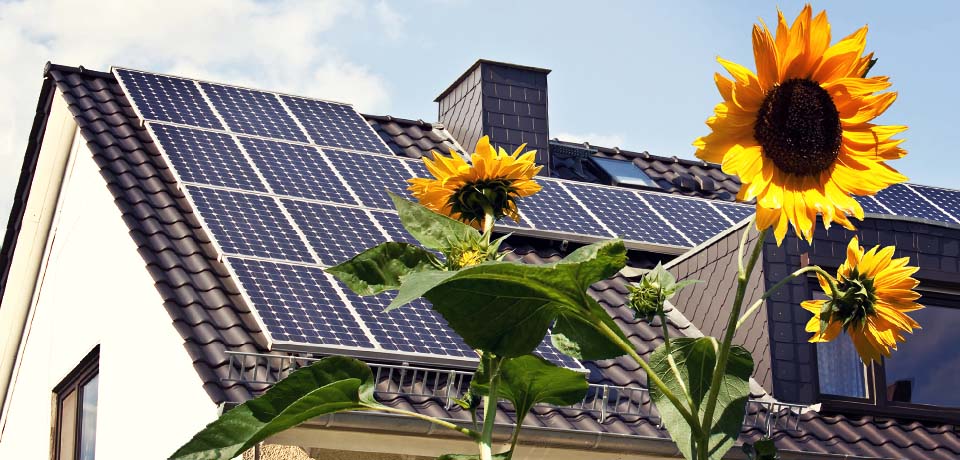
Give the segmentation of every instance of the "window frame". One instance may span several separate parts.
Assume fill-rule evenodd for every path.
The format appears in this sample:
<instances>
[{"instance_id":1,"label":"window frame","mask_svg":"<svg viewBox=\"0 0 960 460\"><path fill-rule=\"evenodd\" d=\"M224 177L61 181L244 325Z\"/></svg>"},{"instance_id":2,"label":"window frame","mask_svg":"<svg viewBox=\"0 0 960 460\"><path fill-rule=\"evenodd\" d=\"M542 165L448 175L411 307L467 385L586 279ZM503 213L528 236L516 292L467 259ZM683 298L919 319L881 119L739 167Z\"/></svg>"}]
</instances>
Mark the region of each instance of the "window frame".
<instances>
[{"instance_id":1,"label":"window frame","mask_svg":"<svg viewBox=\"0 0 960 460\"><path fill-rule=\"evenodd\" d=\"M79 449L80 445L82 425L82 415L83 389L86 384L99 375L99 345L97 345L53 388L52 395L51 452L50 456L51 460L77 460L80 453ZM73 439L74 445L73 458L65 459L60 457L61 447L64 440L61 435L61 428L63 424L63 401L72 394L76 395L76 409L73 414L74 422Z\"/></svg>"},{"instance_id":2,"label":"window frame","mask_svg":"<svg viewBox=\"0 0 960 460\"><path fill-rule=\"evenodd\" d=\"M819 402L823 411L829 413L836 413L880 416L893 418L953 424L960 424L960 407L939 406L924 404L888 401L886 393L887 387L885 368L885 359L881 356L881 361L865 367L867 398L861 398L820 393L819 365L814 374ZM934 281L927 282L921 279L917 290L922 295L920 303L924 303L925 299L938 307L960 310L960 291L956 290L957 286L945 286ZM810 277L807 282L812 293L820 287L815 277ZM818 363L817 358L818 349L815 344L811 344L814 363Z\"/></svg>"}]
</instances>

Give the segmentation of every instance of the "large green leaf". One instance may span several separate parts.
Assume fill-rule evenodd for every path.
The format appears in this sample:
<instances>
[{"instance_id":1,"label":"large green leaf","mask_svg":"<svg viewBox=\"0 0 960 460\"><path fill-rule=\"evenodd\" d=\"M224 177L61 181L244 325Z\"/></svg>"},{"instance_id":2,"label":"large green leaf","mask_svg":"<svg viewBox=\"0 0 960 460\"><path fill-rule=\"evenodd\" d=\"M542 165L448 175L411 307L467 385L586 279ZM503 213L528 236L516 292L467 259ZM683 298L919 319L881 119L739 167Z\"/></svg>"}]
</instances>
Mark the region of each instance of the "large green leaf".
<instances>
[{"instance_id":1,"label":"large green leaf","mask_svg":"<svg viewBox=\"0 0 960 460\"><path fill-rule=\"evenodd\" d=\"M573 333L583 328L594 329L596 324L609 320L608 315L586 292L591 284L614 275L625 263L625 247L619 239L583 247L556 263L539 265L505 262L490 262L461 270L450 276L423 272L407 277L394 303L407 302L415 295L422 295L432 302L435 309L443 315L450 325L470 346L506 357L515 357L529 354L542 340L551 324L557 321L566 340L573 341L587 337L594 341L602 339L600 335L587 332ZM595 359L611 358L623 354L613 346L602 346L592 343L580 347L588 350Z\"/></svg>"},{"instance_id":2,"label":"large green leaf","mask_svg":"<svg viewBox=\"0 0 960 460\"><path fill-rule=\"evenodd\" d=\"M310 366L297 370L279 382L262 395L228 411L197 434L169 458L179 460L232 459L257 443L272 435L293 427L314 417L340 411L378 407L373 395L374 387L373 376L368 366L361 361L343 357L327 357Z\"/></svg>"},{"instance_id":3,"label":"large green leaf","mask_svg":"<svg viewBox=\"0 0 960 460\"><path fill-rule=\"evenodd\" d=\"M418 246L400 242L386 242L365 251L347 261L327 269L328 272L334 275L358 295L374 295L387 290L396 290L400 288L402 277L417 272L436 269L436 258L433 254Z\"/></svg>"},{"instance_id":4,"label":"large green leaf","mask_svg":"<svg viewBox=\"0 0 960 460\"><path fill-rule=\"evenodd\" d=\"M443 250L455 246L458 242L467 241L477 241L481 234L473 227L433 211L417 203L412 202L392 192L388 192L398 212L402 224L411 235L427 248L438 250Z\"/></svg>"},{"instance_id":5,"label":"large green leaf","mask_svg":"<svg viewBox=\"0 0 960 460\"><path fill-rule=\"evenodd\" d=\"M519 423L523 417L535 404L544 403L565 406L581 402L589 389L585 374L559 367L543 358L533 355L526 355L518 357L505 359L500 366L498 394L513 403ZM487 368L480 368L471 383L471 390L479 395L489 395L489 377Z\"/></svg>"},{"instance_id":6,"label":"large green leaf","mask_svg":"<svg viewBox=\"0 0 960 460\"><path fill-rule=\"evenodd\" d=\"M692 411L702 419L706 404L716 363L717 343L713 337L672 339L669 356L665 345L661 345L650 356L650 366L666 385L681 401L685 401L688 393L694 405ZM720 459L729 450L740 433L749 392L749 378L753 370L753 362L749 352L736 344L731 351L721 385L710 430L709 455L710 459ZM690 427L680 413L656 386L650 385L651 398L656 405L664 424L683 455L689 460L695 460L695 449L693 435ZM667 356L673 357L677 372L672 370Z\"/></svg>"}]
</instances>

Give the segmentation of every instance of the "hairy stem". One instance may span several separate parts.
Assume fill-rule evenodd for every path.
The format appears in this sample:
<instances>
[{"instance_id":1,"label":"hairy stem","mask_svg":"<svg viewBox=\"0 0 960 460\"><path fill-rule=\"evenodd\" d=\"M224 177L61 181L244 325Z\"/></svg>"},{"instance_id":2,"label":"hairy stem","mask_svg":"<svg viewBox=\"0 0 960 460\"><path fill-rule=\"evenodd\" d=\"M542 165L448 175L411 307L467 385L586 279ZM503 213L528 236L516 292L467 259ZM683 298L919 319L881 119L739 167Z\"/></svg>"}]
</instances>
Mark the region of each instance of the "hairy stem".
<instances>
[{"instance_id":1,"label":"hairy stem","mask_svg":"<svg viewBox=\"0 0 960 460\"><path fill-rule=\"evenodd\" d=\"M690 426L693 432L699 435L702 430L698 419L692 415L690 411L677 397L656 374L650 367L648 363L639 355L631 344L623 339L610 328L607 324L600 322L597 326L600 333L615 343L631 357L639 365L646 371L648 378L648 388L651 383L657 387L660 392L664 394Z\"/></svg>"},{"instance_id":2,"label":"hairy stem","mask_svg":"<svg viewBox=\"0 0 960 460\"><path fill-rule=\"evenodd\" d=\"M684 383L678 367L672 354L669 334L665 312L663 310L661 302L661 307L658 312L663 332L665 351L666 349L668 363L674 376L682 391L688 405L692 409L695 405L689 391Z\"/></svg>"},{"instance_id":3,"label":"hairy stem","mask_svg":"<svg viewBox=\"0 0 960 460\"><path fill-rule=\"evenodd\" d=\"M481 460L492 460L492 437L498 402L499 380L499 368L504 358L494 356L489 358L489 377L490 379L488 395L484 397L484 412L483 427L479 442L480 456Z\"/></svg>"},{"instance_id":4,"label":"hairy stem","mask_svg":"<svg viewBox=\"0 0 960 460\"><path fill-rule=\"evenodd\" d=\"M838 297L836 282L830 274L818 266L808 266L797 270L775 284L758 299L745 311L736 324L736 328L739 329L753 313L761 307L764 301L770 297L786 284L792 280L804 274L811 272L817 273L827 280L834 297Z\"/></svg>"},{"instance_id":5,"label":"hairy stem","mask_svg":"<svg viewBox=\"0 0 960 460\"><path fill-rule=\"evenodd\" d=\"M451 422L426 415L415 412L408 411L387 406L378 406L370 406L368 410L376 410L384 412L400 414L409 416L427 421L452 430L457 431L473 439L478 440L480 439L481 434L468 428L460 426Z\"/></svg>"},{"instance_id":6,"label":"hairy stem","mask_svg":"<svg viewBox=\"0 0 960 460\"><path fill-rule=\"evenodd\" d=\"M729 357L732 343L736 330L736 324L741 311L748 282L764 245L764 241L769 230L765 229L760 232L746 267L743 267L741 259L738 275L736 296L729 317L723 340L718 351L718 356L707 398L702 423L705 428L698 444L698 453L703 459L709 450L709 438L718 396L721 384ZM746 235L750 232L750 226L744 229L744 236L741 240L739 254L743 254L748 239Z\"/></svg>"}]
</instances>

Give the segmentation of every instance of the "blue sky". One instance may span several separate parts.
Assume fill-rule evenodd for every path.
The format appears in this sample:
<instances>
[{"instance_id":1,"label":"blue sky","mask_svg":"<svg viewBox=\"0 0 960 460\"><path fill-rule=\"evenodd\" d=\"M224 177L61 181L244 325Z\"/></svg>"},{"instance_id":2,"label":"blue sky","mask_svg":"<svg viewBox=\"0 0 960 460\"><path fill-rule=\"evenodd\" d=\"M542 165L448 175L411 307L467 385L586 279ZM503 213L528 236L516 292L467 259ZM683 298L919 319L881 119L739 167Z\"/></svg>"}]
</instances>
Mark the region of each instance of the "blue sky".
<instances>
[{"instance_id":1,"label":"blue sky","mask_svg":"<svg viewBox=\"0 0 960 460\"><path fill-rule=\"evenodd\" d=\"M774 24L778 4L792 21L804 2L598 2L586 7L584 2L484 1L351 2L338 0L262 2L252 0L146 3L106 0L90 6L64 0L37 0L28 2L0 2L0 38L5 44L0 63L5 69L0 85L0 213L7 214L40 85L40 72L45 61L103 69L120 65L351 102L366 112L435 121L438 112L433 98L479 57L549 68L551 136L687 158L694 154L690 142L707 131L703 122L719 99L712 74L721 70L714 57L722 56L753 68L750 32L758 17ZM960 157L950 142L960 96L951 86L960 66L951 55L958 42L954 31L960 30L960 5L949 2L912 3L847 1L814 3L815 10L827 8L835 40L868 23L868 49L876 52L879 62L871 74L890 76L900 97L881 121L911 126L905 134L910 155L892 164L918 183L959 188ZM105 27L103 17L110 17L117 27Z\"/></svg>"}]
</instances>

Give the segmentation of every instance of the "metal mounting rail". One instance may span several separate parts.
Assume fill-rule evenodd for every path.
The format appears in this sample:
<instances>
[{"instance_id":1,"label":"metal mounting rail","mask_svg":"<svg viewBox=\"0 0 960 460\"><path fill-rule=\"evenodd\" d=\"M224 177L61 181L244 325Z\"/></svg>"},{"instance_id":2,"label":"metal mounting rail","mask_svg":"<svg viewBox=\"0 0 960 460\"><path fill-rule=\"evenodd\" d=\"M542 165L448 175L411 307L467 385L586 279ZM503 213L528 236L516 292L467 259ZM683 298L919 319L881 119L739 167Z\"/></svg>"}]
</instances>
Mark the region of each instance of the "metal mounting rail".
<instances>
[{"instance_id":1,"label":"metal mounting rail","mask_svg":"<svg viewBox=\"0 0 960 460\"><path fill-rule=\"evenodd\" d=\"M456 399L462 398L469 388L472 372L458 370L421 367L405 364L390 364L368 363L374 375L377 396L383 399L404 397L421 400L433 400L450 410L456 405ZM588 412L594 415L601 424L610 417L618 417L628 423L642 418L660 425L659 415L646 388L590 384L584 400L570 406L558 406L542 404L537 407ZM235 352L228 351L229 361L228 376L221 381L241 383L250 386L254 392L264 391L294 371L322 358L309 354L270 354ZM807 406L763 400L749 400L744 421L744 429L759 429L769 436L778 431L800 431L800 416ZM501 403L508 409L509 403Z\"/></svg>"}]
</instances>

